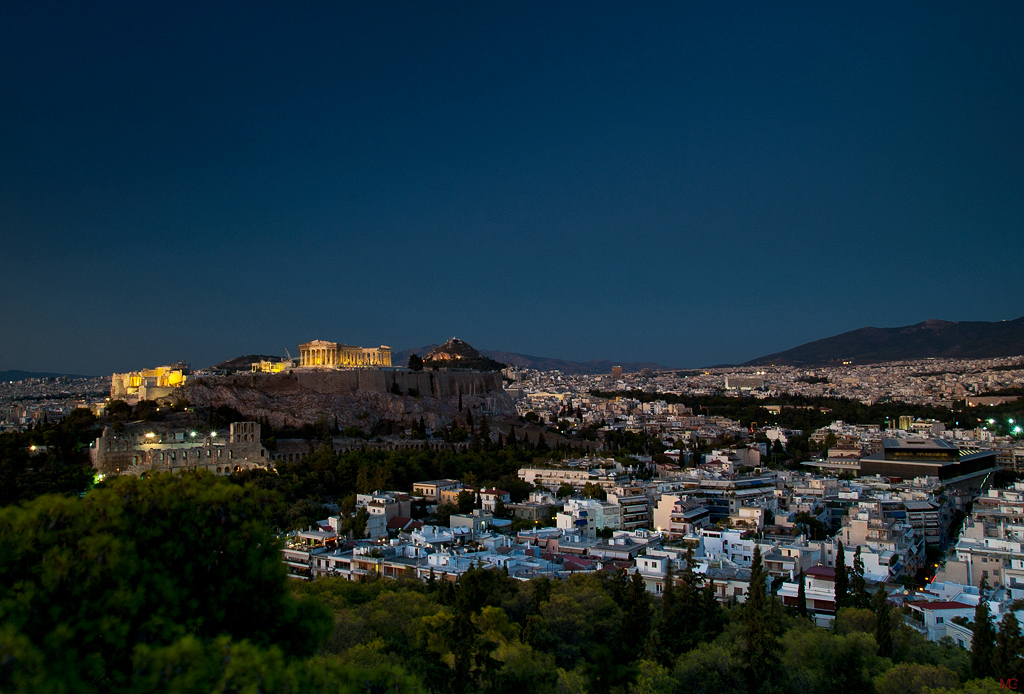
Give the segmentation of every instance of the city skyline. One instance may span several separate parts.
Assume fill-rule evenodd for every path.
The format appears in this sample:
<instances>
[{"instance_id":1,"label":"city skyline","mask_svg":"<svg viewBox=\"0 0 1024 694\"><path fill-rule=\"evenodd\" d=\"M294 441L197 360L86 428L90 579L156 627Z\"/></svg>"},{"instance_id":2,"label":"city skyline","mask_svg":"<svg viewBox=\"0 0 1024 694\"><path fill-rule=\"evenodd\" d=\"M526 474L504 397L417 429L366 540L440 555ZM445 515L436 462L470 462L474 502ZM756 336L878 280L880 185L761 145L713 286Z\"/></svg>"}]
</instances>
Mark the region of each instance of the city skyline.
<instances>
[{"instance_id":1,"label":"city skyline","mask_svg":"<svg viewBox=\"0 0 1024 694\"><path fill-rule=\"evenodd\" d=\"M1023 234L1024 137L1016 126L1024 112L1024 9L1018 4L767 8L762 6L625 8L608 3L551 7L480 7L462 4L280 8L248 5L76 8L20 3L6 9L0 29L5 107L0 114L0 214L5 262L0 368L98 374L186 359L199 367L249 353L277 354L318 336L402 350L459 336L479 348L575 360L647 361L683 368L744 361L865 326L892 327L926 320L999 321L1024 314Z\"/></svg>"}]
</instances>

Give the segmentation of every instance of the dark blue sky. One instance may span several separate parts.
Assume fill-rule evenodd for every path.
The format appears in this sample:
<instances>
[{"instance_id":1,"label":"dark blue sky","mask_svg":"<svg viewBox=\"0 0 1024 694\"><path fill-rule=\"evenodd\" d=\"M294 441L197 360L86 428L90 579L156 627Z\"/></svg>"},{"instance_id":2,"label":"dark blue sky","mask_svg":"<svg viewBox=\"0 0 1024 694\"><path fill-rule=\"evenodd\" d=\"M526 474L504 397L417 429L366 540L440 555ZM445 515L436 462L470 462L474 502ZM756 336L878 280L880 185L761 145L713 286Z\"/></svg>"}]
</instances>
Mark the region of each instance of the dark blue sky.
<instances>
[{"instance_id":1,"label":"dark blue sky","mask_svg":"<svg viewBox=\"0 0 1024 694\"><path fill-rule=\"evenodd\" d=\"M649 360L680 367L742 361L866 325L896 326L928 319L1001 320L1024 315L1024 3L833 4L817 3L328 3L4 3L0 10L0 235L2 243L0 369L103 373L186 359L198 367L250 352L278 354L314 338L403 349L459 336L478 347L573 359Z\"/></svg>"}]
</instances>

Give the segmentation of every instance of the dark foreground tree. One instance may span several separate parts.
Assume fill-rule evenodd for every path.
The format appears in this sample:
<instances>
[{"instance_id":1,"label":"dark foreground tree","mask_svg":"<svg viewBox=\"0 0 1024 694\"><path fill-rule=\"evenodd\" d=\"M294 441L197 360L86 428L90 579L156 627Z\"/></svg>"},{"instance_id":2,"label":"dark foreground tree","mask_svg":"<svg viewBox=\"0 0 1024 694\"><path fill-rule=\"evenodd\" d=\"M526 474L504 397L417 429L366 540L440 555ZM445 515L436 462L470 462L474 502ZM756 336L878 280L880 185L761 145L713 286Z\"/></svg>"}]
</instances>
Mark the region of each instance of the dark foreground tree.
<instances>
[{"instance_id":1,"label":"dark foreground tree","mask_svg":"<svg viewBox=\"0 0 1024 694\"><path fill-rule=\"evenodd\" d=\"M892 625L891 610L883 584L879 584L878 588L872 599L872 606L876 614L875 629L875 636L879 656L892 658L894 647L892 633Z\"/></svg>"},{"instance_id":2,"label":"dark foreground tree","mask_svg":"<svg viewBox=\"0 0 1024 694\"><path fill-rule=\"evenodd\" d=\"M835 607L837 611L842 608L849 606L849 578L848 569L845 563L845 550L842 541L839 541L836 554L835 567L835 582L834 586L835 600Z\"/></svg>"},{"instance_id":3,"label":"dark foreground tree","mask_svg":"<svg viewBox=\"0 0 1024 694\"><path fill-rule=\"evenodd\" d=\"M226 672L222 658L237 658L235 675L242 662L260 663L265 678L282 677L303 658L312 655L332 626L328 611L314 599L297 599L289 590L279 542L265 523L274 501L270 493L240 486L204 473L147 479L119 478L81 498L43 496L21 507L0 509L0 662L0 691L120 692L147 688L148 677L168 688L168 678L194 678L193 690L212 690Z\"/></svg>"},{"instance_id":4,"label":"dark foreground tree","mask_svg":"<svg viewBox=\"0 0 1024 694\"><path fill-rule=\"evenodd\" d=\"M993 658L995 647L995 634L987 601L988 585L987 580L983 578L980 585L980 592L981 598L976 608L974 617L971 656L971 666L974 677L979 678L987 677L993 675Z\"/></svg>"},{"instance_id":5,"label":"dark foreground tree","mask_svg":"<svg viewBox=\"0 0 1024 694\"><path fill-rule=\"evenodd\" d=\"M749 592L741 614L741 647L746 666L747 689L751 694L758 693L780 692L784 690L781 684L783 677L780 658L782 648L778 636L780 630L779 619L774 598L767 593L766 584L768 575L763 565L759 546L755 546L751 569Z\"/></svg>"}]
</instances>

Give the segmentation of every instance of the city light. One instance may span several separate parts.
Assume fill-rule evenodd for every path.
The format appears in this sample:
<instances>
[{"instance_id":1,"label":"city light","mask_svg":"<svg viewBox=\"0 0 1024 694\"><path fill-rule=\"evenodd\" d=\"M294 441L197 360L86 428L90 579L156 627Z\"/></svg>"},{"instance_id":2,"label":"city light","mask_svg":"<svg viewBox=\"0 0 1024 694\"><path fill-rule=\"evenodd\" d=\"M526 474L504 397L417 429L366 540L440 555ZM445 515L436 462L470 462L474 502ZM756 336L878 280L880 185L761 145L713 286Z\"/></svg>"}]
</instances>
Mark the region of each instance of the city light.
<instances>
[{"instance_id":1,"label":"city light","mask_svg":"<svg viewBox=\"0 0 1024 694\"><path fill-rule=\"evenodd\" d=\"M155 437L155 433L151 432L147 432L145 435L146 438L153 438Z\"/></svg>"}]
</instances>

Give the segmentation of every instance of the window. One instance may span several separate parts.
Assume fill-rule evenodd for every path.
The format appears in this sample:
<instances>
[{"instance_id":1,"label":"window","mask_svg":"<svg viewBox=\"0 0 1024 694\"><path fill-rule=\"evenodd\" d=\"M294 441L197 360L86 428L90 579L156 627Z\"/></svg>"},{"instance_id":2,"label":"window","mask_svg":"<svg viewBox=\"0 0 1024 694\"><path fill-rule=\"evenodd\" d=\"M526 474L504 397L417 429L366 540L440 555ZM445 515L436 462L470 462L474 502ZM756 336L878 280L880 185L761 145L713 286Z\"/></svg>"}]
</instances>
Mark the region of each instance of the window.
<instances>
[{"instance_id":1,"label":"window","mask_svg":"<svg viewBox=\"0 0 1024 694\"><path fill-rule=\"evenodd\" d=\"M936 617L936 624L941 624L944 622L944 618L942 617Z\"/></svg>"}]
</instances>

